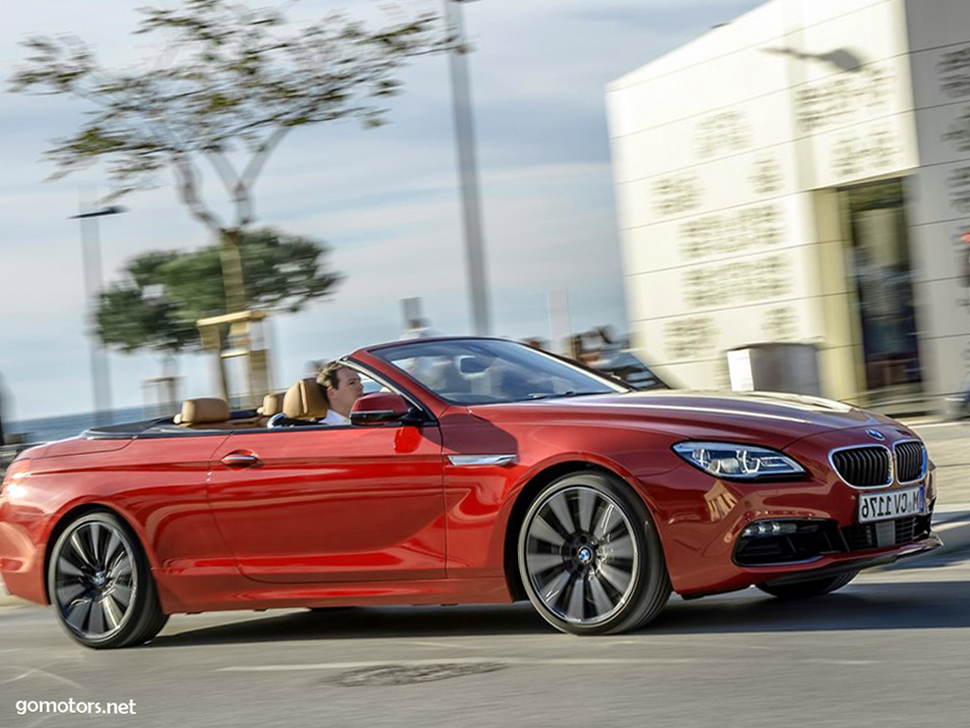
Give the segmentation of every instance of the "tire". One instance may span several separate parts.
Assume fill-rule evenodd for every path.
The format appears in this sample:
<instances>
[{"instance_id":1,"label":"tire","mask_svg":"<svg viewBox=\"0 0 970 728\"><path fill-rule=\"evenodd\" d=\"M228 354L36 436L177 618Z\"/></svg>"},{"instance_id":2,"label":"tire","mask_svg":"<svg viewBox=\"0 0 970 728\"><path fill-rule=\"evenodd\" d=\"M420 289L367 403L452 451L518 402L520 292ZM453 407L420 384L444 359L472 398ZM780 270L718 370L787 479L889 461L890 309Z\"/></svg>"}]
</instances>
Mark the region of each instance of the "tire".
<instances>
[{"instance_id":1,"label":"tire","mask_svg":"<svg viewBox=\"0 0 970 728\"><path fill-rule=\"evenodd\" d=\"M554 481L538 493L526 514L520 530L517 551L519 572L530 601L544 619L561 631L579 635L614 634L640 627L655 618L669 599L671 587L658 534L645 505L627 486L615 478L597 472L576 472Z\"/></svg>"},{"instance_id":2,"label":"tire","mask_svg":"<svg viewBox=\"0 0 970 728\"><path fill-rule=\"evenodd\" d=\"M858 575L859 571L850 571L835 576L788 584L774 585L767 583L756 584L757 588L766 593L782 599L801 599L824 595L835 591L847 585Z\"/></svg>"},{"instance_id":3,"label":"tire","mask_svg":"<svg viewBox=\"0 0 970 728\"><path fill-rule=\"evenodd\" d=\"M71 522L58 538L52 550L47 575L48 591L59 622L70 637L82 645L96 649L110 649L145 643L158 634L169 618L161 610L149 563L137 538L121 519L106 510L88 513Z\"/></svg>"}]
</instances>

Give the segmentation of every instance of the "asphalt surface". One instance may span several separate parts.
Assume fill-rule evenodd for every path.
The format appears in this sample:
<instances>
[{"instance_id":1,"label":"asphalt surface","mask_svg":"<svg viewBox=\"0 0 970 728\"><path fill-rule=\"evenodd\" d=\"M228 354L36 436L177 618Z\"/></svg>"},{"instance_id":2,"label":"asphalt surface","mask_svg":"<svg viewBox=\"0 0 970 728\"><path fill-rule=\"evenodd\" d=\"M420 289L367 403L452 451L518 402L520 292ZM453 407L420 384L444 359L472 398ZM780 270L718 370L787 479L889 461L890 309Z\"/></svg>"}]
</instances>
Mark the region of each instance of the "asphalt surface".
<instances>
[{"instance_id":1,"label":"asphalt surface","mask_svg":"<svg viewBox=\"0 0 970 728\"><path fill-rule=\"evenodd\" d=\"M947 546L944 551L888 569L867 572L839 593L800 602L783 602L753 590L688 602L674 598L656 621L640 632L616 637L578 638L553 632L528 606L372 608L318 615L305 611L246 612L174 617L151 646L101 653L78 647L62 633L50 611L8 599L0 610L0 728L34 726L372 726L686 726L961 726L970 723L970 471L970 426L925 422L918 427L937 463L940 492L936 524ZM132 702L135 715L18 714L18 701Z\"/></svg>"},{"instance_id":2,"label":"asphalt surface","mask_svg":"<svg viewBox=\"0 0 970 728\"><path fill-rule=\"evenodd\" d=\"M607 724L611 726L962 726L970 713L970 639L970 566L964 559L935 565L865 574L840 593L801 602L783 602L753 591L690 602L672 601L654 624L638 633L608 638L578 638L553 632L528 607L364 609L326 616L290 611L259 615L229 613L177 617L149 647L99 653L77 647L62 634L46 609L9 609L0 614L0 727L114 725L152 726L574 726ZM18 700L134 702L135 716L17 715Z\"/></svg>"}]
</instances>

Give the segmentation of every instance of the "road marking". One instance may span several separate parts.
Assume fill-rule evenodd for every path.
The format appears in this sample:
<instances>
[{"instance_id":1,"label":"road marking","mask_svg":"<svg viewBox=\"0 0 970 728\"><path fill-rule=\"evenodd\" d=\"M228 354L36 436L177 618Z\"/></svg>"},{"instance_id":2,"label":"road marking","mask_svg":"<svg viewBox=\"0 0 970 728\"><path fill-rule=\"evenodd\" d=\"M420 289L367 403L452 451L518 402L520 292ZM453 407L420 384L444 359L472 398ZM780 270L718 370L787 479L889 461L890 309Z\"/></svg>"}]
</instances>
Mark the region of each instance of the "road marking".
<instances>
[{"instance_id":1,"label":"road marking","mask_svg":"<svg viewBox=\"0 0 970 728\"><path fill-rule=\"evenodd\" d=\"M934 423L911 425L909 429L918 430L931 429L947 427L964 427L970 425L970 423L962 422L938 422Z\"/></svg>"},{"instance_id":2,"label":"road marking","mask_svg":"<svg viewBox=\"0 0 970 728\"><path fill-rule=\"evenodd\" d=\"M464 650L483 650L494 649L492 644L483 644L458 643L423 640L410 640L405 643L411 646ZM603 638L591 642L590 647L601 649L612 649L616 647L634 645L643 647L644 641L635 639L615 639ZM779 647L725 644L707 644L704 649L725 649L733 651L743 650L758 651L779 651L785 649ZM649 643L651 647L671 647L680 648L684 645L676 640L652 638ZM563 649L567 646L559 644L551 646L553 650Z\"/></svg>"},{"instance_id":3,"label":"road marking","mask_svg":"<svg viewBox=\"0 0 970 728\"><path fill-rule=\"evenodd\" d=\"M24 679L32 675L37 674L48 677L58 681L63 682L71 686L80 690L85 689L80 684L63 677L47 671L42 668L28 668L14 677L6 680L0 681L0 685L11 683ZM10 666L14 668L19 666Z\"/></svg>"},{"instance_id":4,"label":"road marking","mask_svg":"<svg viewBox=\"0 0 970 728\"><path fill-rule=\"evenodd\" d=\"M970 503L956 503L958 504L953 504L937 506L934 510L934 515L959 516L970 516Z\"/></svg>"},{"instance_id":5,"label":"road marking","mask_svg":"<svg viewBox=\"0 0 970 728\"><path fill-rule=\"evenodd\" d=\"M217 668L215 672L279 672L357 669L383 667L390 665L416 667L449 664L487 664L502 663L510 665L551 665L584 666L593 665L654 664L659 665L728 662L728 660L719 660L703 658L545 658L492 657L488 658L448 658L398 661L391 659L372 661L318 663L283 665L233 666L221 668Z\"/></svg>"},{"instance_id":6,"label":"road marking","mask_svg":"<svg viewBox=\"0 0 970 728\"><path fill-rule=\"evenodd\" d=\"M737 659L699 658L530 658L494 656L486 658L474 658L464 657L397 661L393 660L314 663L283 665L232 666L214 669L218 672L283 672L306 671L349 670L384 667L391 665L405 667L417 667L456 664L496 664L533 666L586 666L609 665L659 665L737 663ZM876 661L814 658L794 661L796 662L842 666L854 666L877 664Z\"/></svg>"},{"instance_id":7,"label":"road marking","mask_svg":"<svg viewBox=\"0 0 970 728\"><path fill-rule=\"evenodd\" d=\"M411 641L406 644L418 646L438 648L455 649L470 649L475 650L486 649L490 649L491 645L479 645L463 644L429 641Z\"/></svg>"}]
</instances>

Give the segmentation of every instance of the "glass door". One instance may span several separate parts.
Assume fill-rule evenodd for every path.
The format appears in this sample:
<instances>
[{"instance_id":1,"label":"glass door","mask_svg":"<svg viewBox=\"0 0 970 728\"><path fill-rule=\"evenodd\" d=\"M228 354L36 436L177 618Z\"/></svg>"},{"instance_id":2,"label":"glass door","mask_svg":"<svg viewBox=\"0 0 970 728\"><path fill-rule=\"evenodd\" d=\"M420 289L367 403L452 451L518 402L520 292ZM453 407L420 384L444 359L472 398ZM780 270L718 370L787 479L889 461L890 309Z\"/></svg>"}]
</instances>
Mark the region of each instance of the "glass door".
<instances>
[{"instance_id":1,"label":"glass door","mask_svg":"<svg viewBox=\"0 0 970 728\"><path fill-rule=\"evenodd\" d=\"M841 190L841 207L847 227L849 281L856 294L855 308L861 333L864 371L865 399L867 404L880 404L917 395L923 390L913 298L912 275L902 182L897 179Z\"/></svg>"}]
</instances>

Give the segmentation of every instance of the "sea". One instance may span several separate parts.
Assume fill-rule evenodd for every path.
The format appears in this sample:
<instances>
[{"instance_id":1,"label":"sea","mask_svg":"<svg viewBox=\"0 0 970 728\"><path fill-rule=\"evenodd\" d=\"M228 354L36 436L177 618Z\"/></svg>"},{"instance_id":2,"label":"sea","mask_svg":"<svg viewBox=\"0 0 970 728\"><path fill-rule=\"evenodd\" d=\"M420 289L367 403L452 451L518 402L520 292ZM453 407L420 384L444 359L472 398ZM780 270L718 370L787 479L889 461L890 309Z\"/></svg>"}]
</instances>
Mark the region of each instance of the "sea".
<instances>
[{"instance_id":1,"label":"sea","mask_svg":"<svg viewBox=\"0 0 970 728\"><path fill-rule=\"evenodd\" d=\"M166 412L160 412L156 409L138 406L111 410L101 413L101 420L92 412L16 421L3 421L4 436L19 435L26 443L40 443L69 438L98 425L102 426L127 422L134 422L174 414Z\"/></svg>"}]
</instances>

